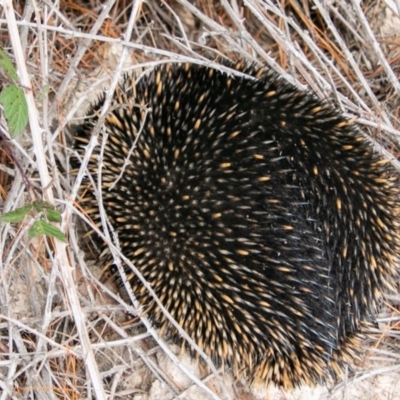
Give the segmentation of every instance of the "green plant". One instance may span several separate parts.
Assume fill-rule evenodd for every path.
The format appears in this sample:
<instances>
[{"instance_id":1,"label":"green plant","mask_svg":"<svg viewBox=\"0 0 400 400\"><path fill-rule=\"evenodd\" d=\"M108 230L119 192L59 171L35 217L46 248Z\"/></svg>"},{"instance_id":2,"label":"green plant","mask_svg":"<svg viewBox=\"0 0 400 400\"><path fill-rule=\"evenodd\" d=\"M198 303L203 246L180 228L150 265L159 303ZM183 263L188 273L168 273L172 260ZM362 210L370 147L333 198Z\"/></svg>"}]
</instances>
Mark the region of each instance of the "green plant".
<instances>
[{"instance_id":1,"label":"green plant","mask_svg":"<svg viewBox=\"0 0 400 400\"><path fill-rule=\"evenodd\" d=\"M28 122L28 113L27 104L23 89L17 85L18 80L18 76L12 63L4 50L0 48L0 68L4 73L8 82L0 93L0 102L3 107L11 138L17 137L25 128ZM67 237L56 227L51 222L61 223L61 216L59 211L55 210L51 204L38 200L34 200L30 205L26 205L15 210L5 213L0 216L0 221L6 223L19 223L29 216L36 219L29 229L28 234L30 238L34 238L43 235L56 238L65 242ZM20 164L14 155L8 143L8 139L3 129L0 129L0 137L2 138L5 148L11 156L17 169L19 170L27 187L33 189L36 199L40 198L30 183Z\"/></svg>"},{"instance_id":2,"label":"green plant","mask_svg":"<svg viewBox=\"0 0 400 400\"><path fill-rule=\"evenodd\" d=\"M28 234L29 238L34 238L43 235L56 238L66 243L66 236L56 227L51 222L61 223L61 216L59 211L54 209L52 205L46 202L33 201L32 204L24 206L12 211L6 213L0 216L0 221L7 223L21 223L28 215L34 218L38 217L29 229Z\"/></svg>"},{"instance_id":3,"label":"green plant","mask_svg":"<svg viewBox=\"0 0 400 400\"><path fill-rule=\"evenodd\" d=\"M0 93L0 102L4 109L4 113L9 129L11 137L14 138L18 136L25 128L28 122L28 111L26 99L22 88L17 85L18 80L18 76L13 65L4 50L0 48L0 67L5 74L9 81L7 85L2 90Z\"/></svg>"}]
</instances>

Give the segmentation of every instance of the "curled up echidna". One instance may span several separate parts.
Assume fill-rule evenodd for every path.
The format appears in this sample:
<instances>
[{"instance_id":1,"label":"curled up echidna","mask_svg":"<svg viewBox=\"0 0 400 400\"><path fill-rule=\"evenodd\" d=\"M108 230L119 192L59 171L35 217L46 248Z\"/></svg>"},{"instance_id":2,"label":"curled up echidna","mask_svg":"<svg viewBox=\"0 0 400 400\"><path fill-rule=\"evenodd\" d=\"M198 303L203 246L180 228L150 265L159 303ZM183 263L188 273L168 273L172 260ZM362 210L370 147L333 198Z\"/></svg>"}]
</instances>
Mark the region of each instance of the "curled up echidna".
<instances>
[{"instance_id":1,"label":"curled up echidna","mask_svg":"<svg viewBox=\"0 0 400 400\"><path fill-rule=\"evenodd\" d=\"M216 363L232 367L234 372L287 387L321 382L340 375L343 364L357 354L358 336L364 322L371 319L385 290L392 289L396 280L399 245L399 194L397 173L388 161L381 157L353 121L347 119L330 105L284 81L270 71L240 63L229 66L253 77L235 77L211 68L190 64L160 66L137 82L133 76L126 76L115 93L112 106L104 118L103 131L107 134L104 150L97 146L88 164L92 179L83 182L80 203L97 225L102 225L93 183L101 188L103 205L110 223L118 236L121 250L135 265L150 284L165 307L182 327ZM135 294L154 322L165 329L170 337L179 340L179 335L132 272L125 268ZM104 101L100 99L77 131L76 148L82 158ZM101 261L108 268L114 263L109 252L103 251Z\"/></svg>"}]
</instances>

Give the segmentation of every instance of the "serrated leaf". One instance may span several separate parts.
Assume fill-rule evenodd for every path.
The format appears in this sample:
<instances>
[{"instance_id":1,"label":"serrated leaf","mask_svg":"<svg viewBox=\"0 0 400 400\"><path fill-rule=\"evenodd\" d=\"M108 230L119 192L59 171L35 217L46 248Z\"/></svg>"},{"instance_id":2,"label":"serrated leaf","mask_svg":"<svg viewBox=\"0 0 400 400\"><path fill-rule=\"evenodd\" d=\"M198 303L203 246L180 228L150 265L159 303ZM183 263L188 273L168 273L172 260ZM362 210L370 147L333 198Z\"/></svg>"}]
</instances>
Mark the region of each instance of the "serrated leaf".
<instances>
[{"instance_id":1,"label":"serrated leaf","mask_svg":"<svg viewBox=\"0 0 400 400\"><path fill-rule=\"evenodd\" d=\"M49 221L54 222L61 222L61 214L58 210L54 210L46 209L45 212L45 214Z\"/></svg>"},{"instance_id":2,"label":"serrated leaf","mask_svg":"<svg viewBox=\"0 0 400 400\"><path fill-rule=\"evenodd\" d=\"M14 81L18 81L18 76L12 63L8 56L4 51L4 50L0 48L0 67L7 75L10 79Z\"/></svg>"},{"instance_id":3,"label":"serrated leaf","mask_svg":"<svg viewBox=\"0 0 400 400\"><path fill-rule=\"evenodd\" d=\"M33 238L43 235L56 238L57 239L61 241L66 242L67 241L65 236L61 231L60 229L43 220L36 220L28 232L28 237Z\"/></svg>"},{"instance_id":4,"label":"serrated leaf","mask_svg":"<svg viewBox=\"0 0 400 400\"><path fill-rule=\"evenodd\" d=\"M41 202L35 200L32 204L35 210L39 213L43 212L46 216L47 219L52 222L61 222L61 213L57 210L55 210L54 206L50 204L51 203L45 201Z\"/></svg>"},{"instance_id":5,"label":"serrated leaf","mask_svg":"<svg viewBox=\"0 0 400 400\"><path fill-rule=\"evenodd\" d=\"M0 216L0 221L8 223L18 223L23 221L24 219L32 209L31 205L27 206L24 206L20 208L6 213Z\"/></svg>"},{"instance_id":6,"label":"serrated leaf","mask_svg":"<svg viewBox=\"0 0 400 400\"><path fill-rule=\"evenodd\" d=\"M41 212L43 207L43 203L41 202L35 201L34 200L32 204L36 211L39 213Z\"/></svg>"},{"instance_id":7,"label":"serrated leaf","mask_svg":"<svg viewBox=\"0 0 400 400\"><path fill-rule=\"evenodd\" d=\"M28 122L28 110L26 101L25 96L23 90L16 85L12 84L7 87L3 89L0 95L0 102L4 108L4 114L8 124L10 132L11 137L15 137L19 135L23 130L26 126Z\"/></svg>"}]
</instances>

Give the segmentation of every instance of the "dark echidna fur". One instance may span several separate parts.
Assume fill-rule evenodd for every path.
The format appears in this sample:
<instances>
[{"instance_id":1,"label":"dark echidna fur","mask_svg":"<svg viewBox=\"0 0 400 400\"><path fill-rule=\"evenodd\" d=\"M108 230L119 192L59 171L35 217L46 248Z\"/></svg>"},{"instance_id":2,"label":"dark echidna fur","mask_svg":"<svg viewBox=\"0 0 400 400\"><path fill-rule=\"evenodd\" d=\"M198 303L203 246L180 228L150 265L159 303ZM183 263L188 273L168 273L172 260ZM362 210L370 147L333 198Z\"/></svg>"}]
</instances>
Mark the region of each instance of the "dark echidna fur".
<instances>
[{"instance_id":1,"label":"dark echidna fur","mask_svg":"<svg viewBox=\"0 0 400 400\"><path fill-rule=\"evenodd\" d=\"M135 84L135 77L126 77L115 94L113 105L105 119L104 130L108 135L102 160L102 199L108 218L118 236L122 251L142 273L170 313L215 362L233 367L236 374L243 373L290 388L302 383L313 384L339 375L344 363L357 353L357 336L364 322L371 318L384 291L393 287L397 274L399 199L398 179L392 166L377 153L355 123L345 118L330 105L280 79L274 73L240 63L230 66L253 76L254 80L230 76L213 69L195 65L171 65L159 67ZM158 326L163 326L171 337L179 341L179 336L136 277L127 270L134 293ZM76 148L83 155L104 100L99 100L77 133ZM95 193L88 180L82 189L81 204L96 224L101 225ZM100 145L89 162L89 172L97 185ZM111 254L105 250L101 261L108 267L112 264ZM130 160L117 181L128 155ZM132 146L140 129L140 136L132 152Z\"/></svg>"}]
</instances>

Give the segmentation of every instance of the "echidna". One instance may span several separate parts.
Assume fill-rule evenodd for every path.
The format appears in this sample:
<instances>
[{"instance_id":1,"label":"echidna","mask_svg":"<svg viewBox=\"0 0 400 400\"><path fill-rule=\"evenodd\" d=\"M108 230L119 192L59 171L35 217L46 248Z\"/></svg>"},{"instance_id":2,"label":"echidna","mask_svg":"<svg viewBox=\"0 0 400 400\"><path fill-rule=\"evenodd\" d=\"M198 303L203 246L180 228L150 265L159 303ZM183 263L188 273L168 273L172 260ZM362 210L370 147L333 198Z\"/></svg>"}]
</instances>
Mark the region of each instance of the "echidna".
<instances>
[{"instance_id":1,"label":"echidna","mask_svg":"<svg viewBox=\"0 0 400 400\"><path fill-rule=\"evenodd\" d=\"M322 382L328 377L337 378L345 361L357 353L357 337L364 321L370 320L384 291L393 287L396 278L399 247L399 194L397 173L390 163L374 150L370 142L353 121L347 119L330 104L282 80L273 72L241 62L230 66L254 78L234 77L211 68L192 64L160 66L136 83L134 76L127 76L117 89L112 106L104 121L103 130L108 134L101 159L101 145L88 163L92 181L85 181L80 202L96 224L101 224L93 182L97 185L100 166L103 204L109 221L117 234L122 251L139 269L166 308L198 345L218 363L231 366L234 371L287 387ZM165 329L172 338L179 340L179 335L135 276L126 268L133 291L154 322ZM82 158L104 101L100 99L77 131L76 147ZM103 251L102 263L111 268L112 260L109 252Z\"/></svg>"}]
</instances>

